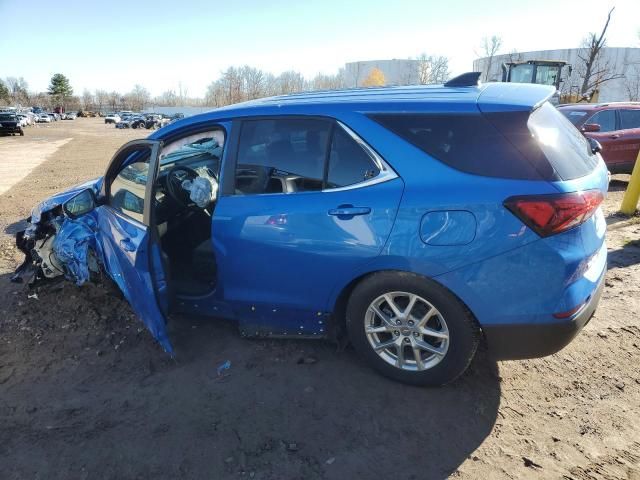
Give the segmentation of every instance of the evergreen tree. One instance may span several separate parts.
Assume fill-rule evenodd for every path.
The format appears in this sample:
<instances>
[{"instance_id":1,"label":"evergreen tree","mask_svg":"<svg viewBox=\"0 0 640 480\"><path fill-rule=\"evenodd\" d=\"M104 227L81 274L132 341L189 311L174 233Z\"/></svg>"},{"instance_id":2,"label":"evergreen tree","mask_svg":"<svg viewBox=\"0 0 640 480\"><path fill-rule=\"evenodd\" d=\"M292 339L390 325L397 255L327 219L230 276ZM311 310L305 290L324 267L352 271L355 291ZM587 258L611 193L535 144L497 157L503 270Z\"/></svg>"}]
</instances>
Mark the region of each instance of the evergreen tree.
<instances>
[{"instance_id":1,"label":"evergreen tree","mask_svg":"<svg viewBox=\"0 0 640 480\"><path fill-rule=\"evenodd\" d=\"M57 103L64 105L65 99L73 95L73 90L71 86L68 78L62 74L58 73L53 75L47 93L53 97Z\"/></svg>"}]
</instances>

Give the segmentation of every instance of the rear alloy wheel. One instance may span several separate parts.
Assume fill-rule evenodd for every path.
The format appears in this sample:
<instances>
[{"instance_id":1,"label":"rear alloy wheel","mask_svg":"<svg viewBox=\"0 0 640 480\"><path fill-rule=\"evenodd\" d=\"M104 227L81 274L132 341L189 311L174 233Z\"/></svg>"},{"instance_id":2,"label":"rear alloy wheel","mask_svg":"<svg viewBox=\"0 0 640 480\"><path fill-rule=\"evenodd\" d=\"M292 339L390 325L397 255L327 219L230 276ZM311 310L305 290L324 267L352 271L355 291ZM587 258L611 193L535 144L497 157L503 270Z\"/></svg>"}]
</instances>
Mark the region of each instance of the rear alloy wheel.
<instances>
[{"instance_id":1,"label":"rear alloy wheel","mask_svg":"<svg viewBox=\"0 0 640 480\"><path fill-rule=\"evenodd\" d=\"M356 286L350 298L347 309L347 326L351 342L359 353L377 370L388 377L410 384L436 386L450 382L463 373L471 362L477 348L479 331L471 315L463 304L447 290L432 281L417 275L400 272L383 272L372 275Z\"/></svg>"},{"instance_id":2,"label":"rear alloy wheel","mask_svg":"<svg viewBox=\"0 0 640 480\"><path fill-rule=\"evenodd\" d=\"M416 294L405 292L390 292L382 295L374 300L369 306L365 315L365 333L370 345L383 360L400 369L410 371L422 371L437 365L446 355L449 344L449 333L446 322L440 312L429 302Z\"/></svg>"}]
</instances>

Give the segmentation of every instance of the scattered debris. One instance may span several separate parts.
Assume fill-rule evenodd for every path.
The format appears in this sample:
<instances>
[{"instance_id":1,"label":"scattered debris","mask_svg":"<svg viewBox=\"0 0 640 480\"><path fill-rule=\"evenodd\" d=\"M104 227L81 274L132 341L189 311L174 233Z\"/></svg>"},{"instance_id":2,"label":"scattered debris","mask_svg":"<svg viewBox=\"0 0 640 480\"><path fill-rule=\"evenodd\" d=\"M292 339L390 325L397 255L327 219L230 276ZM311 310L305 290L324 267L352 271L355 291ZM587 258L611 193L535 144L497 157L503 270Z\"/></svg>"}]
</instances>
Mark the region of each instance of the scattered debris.
<instances>
[{"instance_id":1,"label":"scattered debris","mask_svg":"<svg viewBox=\"0 0 640 480\"><path fill-rule=\"evenodd\" d=\"M522 458L524 462L525 467L536 468L542 468L542 466L538 464L529 458L524 456Z\"/></svg>"},{"instance_id":2,"label":"scattered debris","mask_svg":"<svg viewBox=\"0 0 640 480\"><path fill-rule=\"evenodd\" d=\"M28 297L29 299L33 299L38 300L39 298L38 299L38 294L36 293L32 293L34 294L29 294Z\"/></svg>"},{"instance_id":3,"label":"scattered debris","mask_svg":"<svg viewBox=\"0 0 640 480\"><path fill-rule=\"evenodd\" d=\"M217 367L217 375L219 378L227 375L229 374L225 374L225 371L230 369L231 365L231 361L230 360L226 360L225 362Z\"/></svg>"},{"instance_id":4,"label":"scattered debris","mask_svg":"<svg viewBox=\"0 0 640 480\"><path fill-rule=\"evenodd\" d=\"M331 458L327 459L325 463L329 465L333 464L335 461L335 457L329 457Z\"/></svg>"},{"instance_id":5,"label":"scattered debris","mask_svg":"<svg viewBox=\"0 0 640 480\"><path fill-rule=\"evenodd\" d=\"M316 390L313 387L309 386L304 389L305 394L306 393L312 393Z\"/></svg>"},{"instance_id":6,"label":"scattered debris","mask_svg":"<svg viewBox=\"0 0 640 480\"><path fill-rule=\"evenodd\" d=\"M299 448L298 447L297 443L293 442L289 442L291 443L287 443L286 447L287 451L294 452L298 451Z\"/></svg>"},{"instance_id":7,"label":"scattered debris","mask_svg":"<svg viewBox=\"0 0 640 480\"><path fill-rule=\"evenodd\" d=\"M297 364L313 364L317 363L318 359L314 356L308 356L306 357L302 357L298 359Z\"/></svg>"}]
</instances>

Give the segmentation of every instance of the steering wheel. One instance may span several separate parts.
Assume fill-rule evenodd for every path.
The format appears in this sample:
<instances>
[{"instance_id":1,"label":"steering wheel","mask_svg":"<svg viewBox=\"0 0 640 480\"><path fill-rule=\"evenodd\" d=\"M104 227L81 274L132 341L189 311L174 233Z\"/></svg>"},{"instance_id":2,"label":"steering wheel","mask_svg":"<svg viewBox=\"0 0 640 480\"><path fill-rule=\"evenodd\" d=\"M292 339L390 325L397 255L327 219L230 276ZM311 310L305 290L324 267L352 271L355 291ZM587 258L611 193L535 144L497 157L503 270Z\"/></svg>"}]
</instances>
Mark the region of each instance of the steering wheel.
<instances>
[{"instance_id":1,"label":"steering wheel","mask_svg":"<svg viewBox=\"0 0 640 480\"><path fill-rule=\"evenodd\" d=\"M186 180L193 180L199 176L195 170L189 167L181 165L176 165L167 172L166 180L167 192L178 204L184 207L195 205L190 199L190 194L182 186L182 182Z\"/></svg>"}]
</instances>

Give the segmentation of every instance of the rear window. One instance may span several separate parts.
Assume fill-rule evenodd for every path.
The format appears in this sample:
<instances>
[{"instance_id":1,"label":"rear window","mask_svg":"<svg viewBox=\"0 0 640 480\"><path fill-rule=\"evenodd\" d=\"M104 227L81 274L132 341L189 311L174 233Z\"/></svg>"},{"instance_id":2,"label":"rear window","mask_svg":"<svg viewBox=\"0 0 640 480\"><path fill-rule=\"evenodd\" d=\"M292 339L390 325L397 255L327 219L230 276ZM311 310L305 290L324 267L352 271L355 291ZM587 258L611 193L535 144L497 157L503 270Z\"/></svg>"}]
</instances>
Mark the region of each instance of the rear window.
<instances>
[{"instance_id":1,"label":"rear window","mask_svg":"<svg viewBox=\"0 0 640 480\"><path fill-rule=\"evenodd\" d=\"M531 180L552 180L577 178L591 172L597 163L597 157L593 155L586 140L572 124L548 102L530 115L526 112L504 112L485 114L432 115L428 114L374 114L371 118L436 159L458 170L472 174L492 177Z\"/></svg>"},{"instance_id":2,"label":"rear window","mask_svg":"<svg viewBox=\"0 0 640 480\"><path fill-rule=\"evenodd\" d=\"M528 126L530 130L545 156L561 178L567 180L581 177L593 171L598 162L598 157L592 153L590 145L583 135L554 107L547 102L531 114L528 121Z\"/></svg>"}]
</instances>

